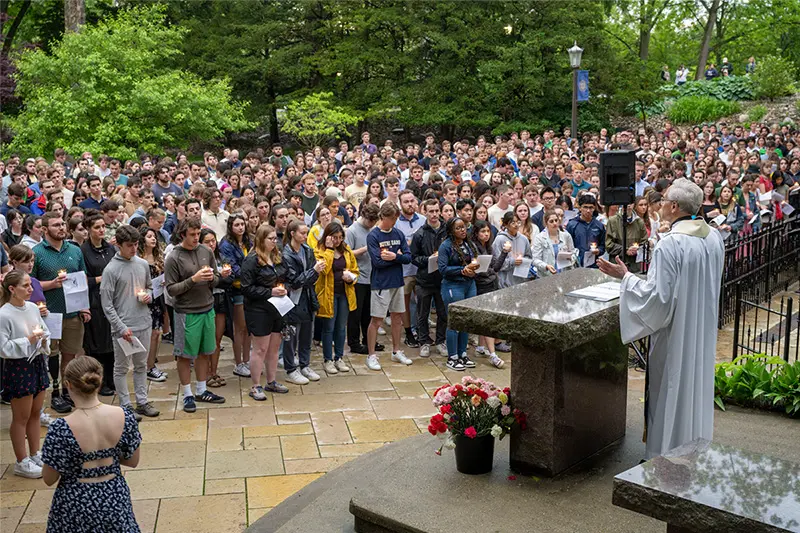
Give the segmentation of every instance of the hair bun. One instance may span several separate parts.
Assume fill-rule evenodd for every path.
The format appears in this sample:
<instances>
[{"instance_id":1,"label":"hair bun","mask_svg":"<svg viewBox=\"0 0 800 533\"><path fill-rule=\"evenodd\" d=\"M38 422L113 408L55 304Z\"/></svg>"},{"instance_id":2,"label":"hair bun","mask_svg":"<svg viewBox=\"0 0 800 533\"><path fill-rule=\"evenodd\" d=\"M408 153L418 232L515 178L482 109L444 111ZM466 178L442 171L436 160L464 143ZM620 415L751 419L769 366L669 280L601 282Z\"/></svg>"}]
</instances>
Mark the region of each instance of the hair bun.
<instances>
[{"instance_id":1,"label":"hair bun","mask_svg":"<svg viewBox=\"0 0 800 533\"><path fill-rule=\"evenodd\" d=\"M91 357L85 356L80 356L72 360L67 366L64 373L64 380L69 383L79 392L85 395L89 395L94 393L99 390L102 384L103 376L103 371L101 366L98 361Z\"/></svg>"}]
</instances>

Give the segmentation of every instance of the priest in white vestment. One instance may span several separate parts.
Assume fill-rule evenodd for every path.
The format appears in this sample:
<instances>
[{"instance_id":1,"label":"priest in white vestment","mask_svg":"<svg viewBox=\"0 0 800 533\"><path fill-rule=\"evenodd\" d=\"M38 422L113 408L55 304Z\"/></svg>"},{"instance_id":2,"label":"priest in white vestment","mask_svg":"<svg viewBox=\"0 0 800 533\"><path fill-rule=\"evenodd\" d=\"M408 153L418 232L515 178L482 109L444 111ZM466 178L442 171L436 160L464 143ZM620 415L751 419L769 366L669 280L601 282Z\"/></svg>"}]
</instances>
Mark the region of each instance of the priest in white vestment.
<instances>
[{"instance_id":1,"label":"priest in white vestment","mask_svg":"<svg viewBox=\"0 0 800 533\"><path fill-rule=\"evenodd\" d=\"M650 335L646 420L646 458L650 459L697 438L712 439L714 408L714 378L719 300L724 260L724 241L717 230L708 226L702 218L692 219L700 211L704 193L697 185L686 179L677 179L666 192L661 209L662 220L672 223L671 230L655 246L646 281L629 272L619 260L614 264L600 259L597 266L606 274L621 279L620 318L622 343L628 343Z\"/></svg>"}]
</instances>

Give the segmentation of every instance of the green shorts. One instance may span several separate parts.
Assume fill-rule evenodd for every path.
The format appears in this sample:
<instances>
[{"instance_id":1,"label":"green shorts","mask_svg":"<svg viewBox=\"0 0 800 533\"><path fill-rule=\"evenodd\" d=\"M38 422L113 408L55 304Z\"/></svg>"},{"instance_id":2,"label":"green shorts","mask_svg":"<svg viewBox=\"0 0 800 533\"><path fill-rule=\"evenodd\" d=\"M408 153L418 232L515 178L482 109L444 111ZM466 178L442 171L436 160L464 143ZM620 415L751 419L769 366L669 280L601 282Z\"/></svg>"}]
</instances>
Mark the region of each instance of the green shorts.
<instances>
[{"instance_id":1,"label":"green shorts","mask_svg":"<svg viewBox=\"0 0 800 533\"><path fill-rule=\"evenodd\" d=\"M195 358L199 355L212 355L216 349L215 313L213 309L205 313L185 314L175 311L174 316L173 334L174 346L173 353L176 357Z\"/></svg>"}]
</instances>

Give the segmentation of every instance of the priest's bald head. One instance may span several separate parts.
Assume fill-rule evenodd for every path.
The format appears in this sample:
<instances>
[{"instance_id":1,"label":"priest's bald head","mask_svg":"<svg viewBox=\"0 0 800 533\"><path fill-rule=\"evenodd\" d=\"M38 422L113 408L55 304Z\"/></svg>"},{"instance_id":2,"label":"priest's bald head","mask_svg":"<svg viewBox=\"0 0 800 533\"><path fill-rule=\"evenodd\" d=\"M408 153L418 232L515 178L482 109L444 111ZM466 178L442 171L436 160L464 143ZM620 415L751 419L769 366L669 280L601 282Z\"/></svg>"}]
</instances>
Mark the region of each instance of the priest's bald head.
<instances>
[{"instance_id":1,"label":"priest's bald head","mask_svg":"<svg viewBox=\"0 0 800 533\"><path fill-rule=\"evenodd\" d=\"M671 223L683 217L697 215L701 207L703 199L703 192L701 188L692 181L684 178L680 178L675 180L666 192L662 202L661 213L662 220Z\"/></svg>"}]
</instances>

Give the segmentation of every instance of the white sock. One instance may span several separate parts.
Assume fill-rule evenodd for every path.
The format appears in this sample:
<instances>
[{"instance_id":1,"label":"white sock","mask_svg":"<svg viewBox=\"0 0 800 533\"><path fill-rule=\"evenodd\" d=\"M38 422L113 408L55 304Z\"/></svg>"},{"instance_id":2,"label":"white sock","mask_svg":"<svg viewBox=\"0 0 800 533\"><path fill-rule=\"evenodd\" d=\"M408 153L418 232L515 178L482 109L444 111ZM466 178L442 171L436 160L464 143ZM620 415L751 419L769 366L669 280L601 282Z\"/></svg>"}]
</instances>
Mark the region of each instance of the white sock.
<instances>
[{"instance_id":1,"label":"white sock","mask_svg":"<svg viewBox=\"0 0 800 533\"><path fill-rule=\"evenodd\" d=\"M184 397L193 396L191 388L191 384L186 384L188 385L182 385L183 398Z\"/></svg>"},{"instance_id":2,"label":"white sock","mask_svg":"<svg viewBox=\"0 0 800 533\"><path fill-rule=\"evenodd\" d=\"M203 394L206 390L206 381L197 381L196 386L197 395L199 396Z\"/></svg>"}]
</instances>

